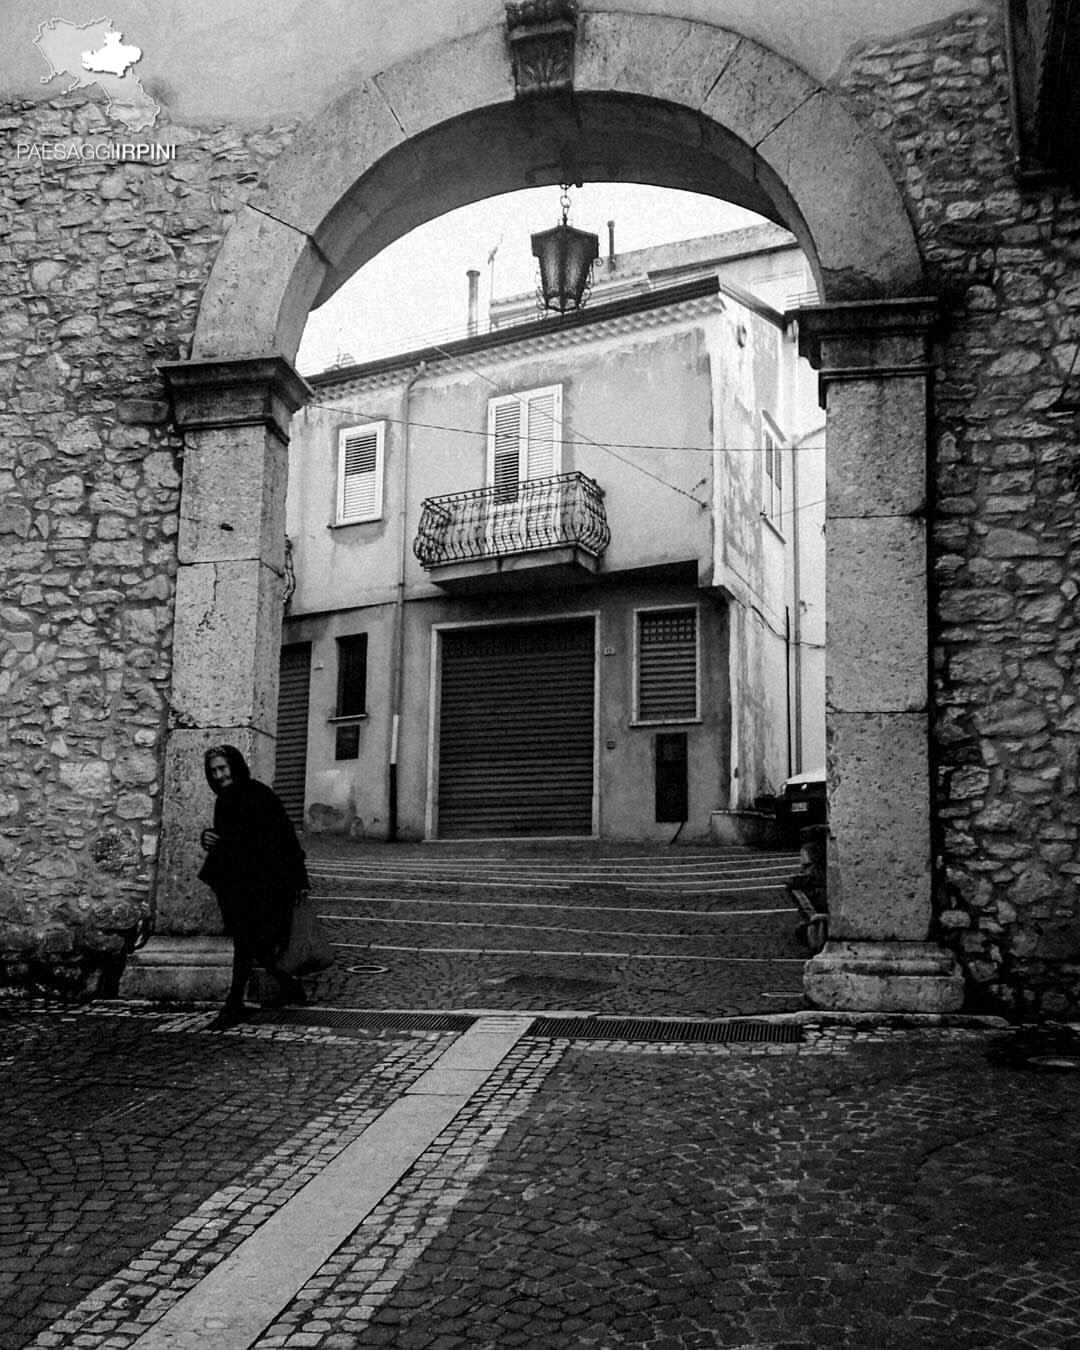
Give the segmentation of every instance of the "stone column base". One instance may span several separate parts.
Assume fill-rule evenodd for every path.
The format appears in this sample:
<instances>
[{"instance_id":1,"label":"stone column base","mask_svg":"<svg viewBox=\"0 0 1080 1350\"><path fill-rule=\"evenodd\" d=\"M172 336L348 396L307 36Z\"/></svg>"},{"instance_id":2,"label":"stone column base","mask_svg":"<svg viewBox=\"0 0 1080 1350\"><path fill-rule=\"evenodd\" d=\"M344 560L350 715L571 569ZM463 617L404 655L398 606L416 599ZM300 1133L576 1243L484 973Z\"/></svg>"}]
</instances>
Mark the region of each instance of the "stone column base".
<instances>
[{"instance_id":1,"label":"stone column base","mask_svg":"<svg viewBox=\"0 0 1080 1350\"><path fill-rule=\"evenodd\" d=\"M814 1007L827 1010L936 1013L955 1012L964 1005L964 978L952 955L931 943L907 942L872 942L835 940L827 943L822 952L811 959L804 968L804 992Z\"/></svg>"},{"instance_id":2,"label":"stone column base","mask_svg":"<svg viewBox=\"0 0 1080 1350\"><path fill-rule=\"evenodd\" d=\"M232 944L227 937L181 937L159 936L151 939L129 957L119 985L119 997L167 1002L208 1001L223 1002L230 986L232 963Z\"/></svg>"}]
</instances>

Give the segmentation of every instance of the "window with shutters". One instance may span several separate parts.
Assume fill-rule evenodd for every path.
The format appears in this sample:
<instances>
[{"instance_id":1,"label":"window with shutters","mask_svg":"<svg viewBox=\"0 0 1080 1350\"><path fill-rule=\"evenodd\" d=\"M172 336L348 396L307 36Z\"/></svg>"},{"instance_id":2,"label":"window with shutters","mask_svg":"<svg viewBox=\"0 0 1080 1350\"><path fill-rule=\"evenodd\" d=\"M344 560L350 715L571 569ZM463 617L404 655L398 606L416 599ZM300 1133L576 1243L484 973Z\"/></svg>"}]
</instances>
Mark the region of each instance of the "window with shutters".
<instances>
[{"instance_id":1,"label":"window with shutters","mask_svg":"<svg viewBox=\"0 0 1080 1350\"><path fill-rule=\"evenodd\" d=\"M494 398L489 402L488 423L489 451L488 485L494 489L497 502L517 501L519 485L526 481L554 476L561 472L561 447L562 391L559 385Z\"/></svg>"},{"instance_id":2,"label":"window with shutters","mask_svg":"<svg viewBox=\"0 0 1080 1350\"><path fill-rule=\"evenodd\" d=\"M337 524L348 524L379 519L382 511L382 493L385 423L379 422L342 429L339 433Z\"/></svg>"},{"instance_id":3,"label":"window with shutters","mask_svg":"<svg viewBox=\"0 0 1080 1350\"><path fill-rule=\"evenodd\" d=\"M695 606L660 610L638 611L636 618L636 721L651 723L679 722L697 720L699 715L698 666L698 613Z\"/></svg>"},{"instance_id":4,"label":"window with shutters","mask_svg":"<svg viewBox=\"0 0 1080 1350\"><path fill-rule=\"evenodd\" d=\"M783 525L783 491L784 487L783 464L783 453L781 440L766 424L763 428L764 473L764 491L763 512L768 521L779 531Z\"/></svg>"}]
</instances>

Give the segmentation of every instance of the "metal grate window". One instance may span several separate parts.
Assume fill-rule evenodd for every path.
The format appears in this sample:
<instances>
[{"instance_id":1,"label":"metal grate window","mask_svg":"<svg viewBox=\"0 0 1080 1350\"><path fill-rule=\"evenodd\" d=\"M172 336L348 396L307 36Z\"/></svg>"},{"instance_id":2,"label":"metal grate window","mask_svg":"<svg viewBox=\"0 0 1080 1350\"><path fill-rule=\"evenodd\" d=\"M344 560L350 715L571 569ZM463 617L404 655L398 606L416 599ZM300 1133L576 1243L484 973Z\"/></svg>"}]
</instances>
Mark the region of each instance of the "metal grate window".
<instances>
[{"instance_id":1,"label":"metal grate window","mask_svg":"<svg viewBox=\"0 0 1080 1350\"><path fill-rule=\"evenodd\" d=\"M669 610L640 612L638 616L637 649L638 668L637 695L637 720L647 722L668 722L696 719L698 715L697 638L697 612L695 607Z\"/></svg>"}]
</instances>

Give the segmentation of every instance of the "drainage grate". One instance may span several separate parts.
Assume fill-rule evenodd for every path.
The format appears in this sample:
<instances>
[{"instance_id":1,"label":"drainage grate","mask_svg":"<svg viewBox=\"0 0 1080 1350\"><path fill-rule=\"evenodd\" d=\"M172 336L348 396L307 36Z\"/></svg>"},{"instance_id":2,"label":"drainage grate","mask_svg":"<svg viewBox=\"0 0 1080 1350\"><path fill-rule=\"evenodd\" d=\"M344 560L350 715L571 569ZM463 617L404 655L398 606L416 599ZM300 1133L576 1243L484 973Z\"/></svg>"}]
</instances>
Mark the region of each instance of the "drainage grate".
<instances>
[{"instance_id":1,"label":"drainage grate","mask_svg":"<svg viewBox=\"0 0 1080 1350\"><path fill-rule=\"evenodd\" d=\"M341 1010L298 1007L283 1009L274 1013L272 1022L279 1025L325 1027L340 1030L372 1030L443 1031L465 1032L477 1021L473 1015L436 1012L402 1012L371 1010Z\"/></svg>"},{"instance_id":2,"label":"drainage grate","mask_svg":"<svg viewBox=\"0 0 1080 1350\"><path fill-rule=\"evenodd\" d=\"M540 1038L610 1039L655 1042L752 1043L799 1043L802 1039L802 1027L799 1023L752 1021L666 1021L657 1019L609 1018L584 1017L576 1018L543 1017L536 1020L525 1034Z\"/></svg>"}]
</instances>

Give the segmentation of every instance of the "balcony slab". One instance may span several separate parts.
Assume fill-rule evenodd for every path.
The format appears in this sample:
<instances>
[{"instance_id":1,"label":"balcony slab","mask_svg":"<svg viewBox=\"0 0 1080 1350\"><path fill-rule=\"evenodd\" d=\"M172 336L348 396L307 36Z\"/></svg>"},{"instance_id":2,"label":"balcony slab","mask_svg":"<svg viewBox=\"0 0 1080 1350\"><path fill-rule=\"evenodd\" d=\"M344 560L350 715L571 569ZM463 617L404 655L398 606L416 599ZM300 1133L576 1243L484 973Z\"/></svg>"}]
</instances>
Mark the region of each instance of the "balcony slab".
<instances>
[{"instance_id":1,"label":"balcony slab","mask_svg":"<svg viewBox=\"0 0 1080 1350\"><path fill-rule=\"evenodd\" d=\"M459 561L433 566L427 569L432 583L453 594L465 594L497 590L534 589L540 586L555 588L585 584L600 571L601 560L578 546L567 545L548 549Z\"/></svg>"}]
</instances>

